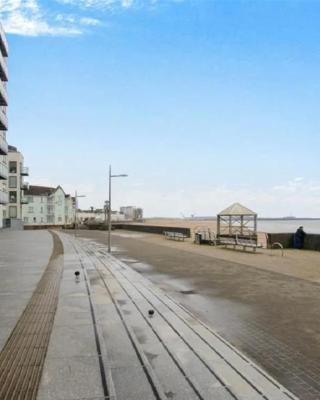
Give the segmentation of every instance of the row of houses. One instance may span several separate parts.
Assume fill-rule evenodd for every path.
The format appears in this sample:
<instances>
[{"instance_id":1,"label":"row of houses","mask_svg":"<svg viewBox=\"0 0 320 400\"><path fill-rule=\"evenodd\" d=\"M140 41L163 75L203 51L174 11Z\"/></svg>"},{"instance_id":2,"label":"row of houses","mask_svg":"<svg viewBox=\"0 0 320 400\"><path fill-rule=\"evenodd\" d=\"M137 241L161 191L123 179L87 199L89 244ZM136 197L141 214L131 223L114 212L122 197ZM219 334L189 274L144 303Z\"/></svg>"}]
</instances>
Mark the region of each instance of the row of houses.
<instances>
[{"instance_id":1,"label":"row of houses","mask_svg":"<svg viewBox=\"0 0 320 400\"><path fill-rule=\"evenodd\" d=\"M3 212L4 226L18 228L24 225L70 225L74 223L75 219L75 209L76 205L75 198L68 194L66 194L61 186L55 188L50 187L30 185L24 181L25 177L29 175L29 169L24 166L24 158L21 152L15 147L9 145L7 157L8 171L8 180L7 184L8 196L8 202L4 208Z\"/></svg>"},{"instance_id":2,"label":"row of houses","mask_svg":"<svg viewBox=\"0 0 320 400\"><path fill-rule=\"evenodd\" d=\"M123 207L120 207L120 211L111 211L111 222L137 221L141 222L143 219L143 209L133 206L127 206ZM77 210L77 218L78 222L84 224L92 222L101 223L106 222L108 217L107 216L107 211L106 207L103 209L94 209L93 207L89 210Z\"/></svg>"}]
</instances>

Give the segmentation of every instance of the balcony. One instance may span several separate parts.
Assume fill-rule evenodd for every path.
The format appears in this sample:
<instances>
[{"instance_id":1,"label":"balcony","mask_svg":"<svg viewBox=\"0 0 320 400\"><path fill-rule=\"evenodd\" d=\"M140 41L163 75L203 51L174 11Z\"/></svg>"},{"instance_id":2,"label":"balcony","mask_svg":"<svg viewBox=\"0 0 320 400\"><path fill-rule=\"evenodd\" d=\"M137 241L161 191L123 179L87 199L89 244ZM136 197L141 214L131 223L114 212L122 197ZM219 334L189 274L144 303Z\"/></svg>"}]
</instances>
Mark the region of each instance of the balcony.
<instances>
[{"instance_id":1,"label":"balcony","mask_svg":"<svg viewBox=\"0 0 320 400\"><path fill-rule=\"evenodd\" d=\"M29 202L27 197L23 196L21 196L21 201L20 199L21 204L28 204Z\"/></svg>"},{"instance_id":2,"label":"balcony","mask_svg":"<svg viewBox=\"0 0 320 400\"><path fill-rule=\"evenodd\" d=\"M8 97L6 88L5 84L1 81L0 82L0 106L8 106Z\"/></svg>"},{"instance_id":3,"label":"balcony","mask_svg":"<svg viewBox=\"0 0 320 400\"><path fill-rule=\"evenodd\" d=\"M0 133L0 155L7 155L8 153L8 145L5 137L2 133L1 135L1 130Z\"/></svg>"},{"instance_id":4,"label":"balcony","mask_svg":"<svg viewBox=\"0 0 320 400\"><path fill-rule=\"evenodd\" d=\"M7 204L9 202L8 193L1 190L0 191L0 204Z\"/></svg>"},{"instance_id":5,"label":"balcony","mask_svg":"<svg viewBox=\"0 0 320 400\"><path fill-rule=\"evenodd\" d=\"M27 182L23 182L21 186L21 189L24 190L28 190L29 188L29 183Z\"/></svg>"},{"instance_id":6,"label":"balcony","mask_svg":"<svg viewBox=\"0 0 320 400\"><path fill-rule=\"evenodd\" d=\"M8 130L8 120L6 115L0 107L0 130L6 130L4 131Z\"/></svg>"},{"instance_id":7,"label":"balcony","mask_svg":"<svg viewBox=\"0 0 320 400\"><path fill-rule=\"evenodd\" d=\"M8 81L8 69L7 64L5 59L0 52L0 79L3 81Z\"/></svg>"},{"instance_id":8,"label":"balcony","mask_svg":"<svg viewBox=\"0 0 320 400\"><path fill-rule=\"evenodd\" d=\"M27 167L22 167L21 170L21 176L29 176L29 168Z\"/></svg>"},{"instance_id":9,"label":"balcony","mask_svg":"<svg viewBox=\"0 0 320 400\"><path fill-rule=\"evenodd\" d=\"M3 28L1 24L0 25L0 49L2 53L5 57L8 57L9 48L5 33Z\"/></svg>"},{"instance_id":10,"label":"balcony","mask_svg":"<svg viewBox=\"0 0 320 400\"><path fill-rule=\"evenodd\" d=\"M6 165L2 163L0 163L0 179L5 180L9 179L8 178L8 169L7 165Z\"/></svg>"}]
</instances>

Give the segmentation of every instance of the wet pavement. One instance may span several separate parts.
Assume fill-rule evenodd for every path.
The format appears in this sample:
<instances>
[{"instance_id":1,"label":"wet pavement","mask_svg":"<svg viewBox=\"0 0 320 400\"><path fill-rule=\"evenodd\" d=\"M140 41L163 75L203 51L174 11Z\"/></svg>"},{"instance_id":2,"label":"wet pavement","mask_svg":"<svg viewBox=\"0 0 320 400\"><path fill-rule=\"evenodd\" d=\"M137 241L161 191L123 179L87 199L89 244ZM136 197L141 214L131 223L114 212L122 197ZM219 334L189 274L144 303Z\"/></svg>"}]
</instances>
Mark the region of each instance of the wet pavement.
<instances>
[{"instance_id":1,"label":"wet pavement","mask_svg":"<svg viewBox=\"0 0 320 400\"><path fill-rule=\"evenodd\" d=\"M281 383L303 400L320 400L320 288L319 284L245 265L183 251L183 243L179 250L143 241L143 235L119 234L113 234L114 254L168 293L216 330L224 337L264 368ZM105 232L86 232L80 233L105 243Z\"/></svg>"},{"instance_id":2,"label":"wet pavement","mask_svg":"<svg viewBox=\"0 0 320 400\"><path fill-rule=\"evenodd\" d=\"M106 246L87 240L75 241L71 235L65 236L61 235L65 249L66 264L57 316L65 314L63 329L55 322L39 399L44 400L71 399L80 400L78 391L69 389L71 372L73 372L76 388L81 370L75 363L85 356L98 356L100 363L100 370L105 399L130 400L200 399L205 400L294 400L294 396L265 372L177 302L125 263L107 254ZM83 285L83 279L78 283L71 279L72 271L81 267L88 294L97 345L94 349L92 329L85 328L87 324L66 316L72 315L71 309L61 308L62 302L71 297L77 302L85 299L86 295ZM87 388L83 388L83 396L86 398ZM70 372L61 365L70 365ZM88 382L88 388L95 382Z\"/></svg>"}]
</instances>

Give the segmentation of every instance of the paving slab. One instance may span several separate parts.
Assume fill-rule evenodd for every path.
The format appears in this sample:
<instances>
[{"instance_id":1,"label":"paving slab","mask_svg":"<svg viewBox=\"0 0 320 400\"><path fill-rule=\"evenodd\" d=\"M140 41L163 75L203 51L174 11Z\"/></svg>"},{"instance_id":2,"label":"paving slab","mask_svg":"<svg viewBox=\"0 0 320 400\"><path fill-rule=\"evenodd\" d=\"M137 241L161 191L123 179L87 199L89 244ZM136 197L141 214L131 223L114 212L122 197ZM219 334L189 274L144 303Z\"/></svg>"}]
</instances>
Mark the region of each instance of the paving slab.
<instances>
[{"instance_id":1,"label":"paving slab","mask_svg":"<svg viewBox=\"0 0 320 400\"><path fill-rule=\"evenodd\" d=\"M47 357L44 371L38 394L37 400L76 400L100 398L104 398L101 383L100 376L97 372L99 369L98 356L80 357L63 357L59 358L55 357Z\"/></svg>"}]
</instances>

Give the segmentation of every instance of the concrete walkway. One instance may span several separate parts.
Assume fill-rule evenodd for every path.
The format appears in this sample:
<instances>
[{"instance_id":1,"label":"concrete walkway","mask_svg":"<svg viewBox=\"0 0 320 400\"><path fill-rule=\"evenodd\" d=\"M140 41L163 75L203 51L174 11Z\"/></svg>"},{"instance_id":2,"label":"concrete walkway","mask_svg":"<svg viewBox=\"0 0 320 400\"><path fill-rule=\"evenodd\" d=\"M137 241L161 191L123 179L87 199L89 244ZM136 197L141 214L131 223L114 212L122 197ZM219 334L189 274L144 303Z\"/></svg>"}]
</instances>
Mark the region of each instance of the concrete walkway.
<instances>
[{"instance_id":1,"label":"concrete walkway","mask_svg":"<svg viewBox=\"0 0 320 400\"><path fill-rule=\"evenodd\" d=\"M92 241L75 239L69 235L59 234L64 244L65 262L58 307L38 395L38 400L116 399L120 400L179 399L256 400L260 399L285 400L296 398L211 329L141 275L122 262L107 254L105 247ZM74 273L78 269L81 273L81 281L76 283ZM149 316L149 310L153 310L155 315Z\"/></svg>"},{"instance_id":2,"label":"concrete walkway","mask_svg":"<svg viewBox=\"0 0 320 400\"><path fill-rule=\"evenodd\" d=\"M0 352L30 299L48 263L53 247L52 237L48 232L42 231L25 232L21 231L0 231Z\"/></svg>"}]
</instances>

